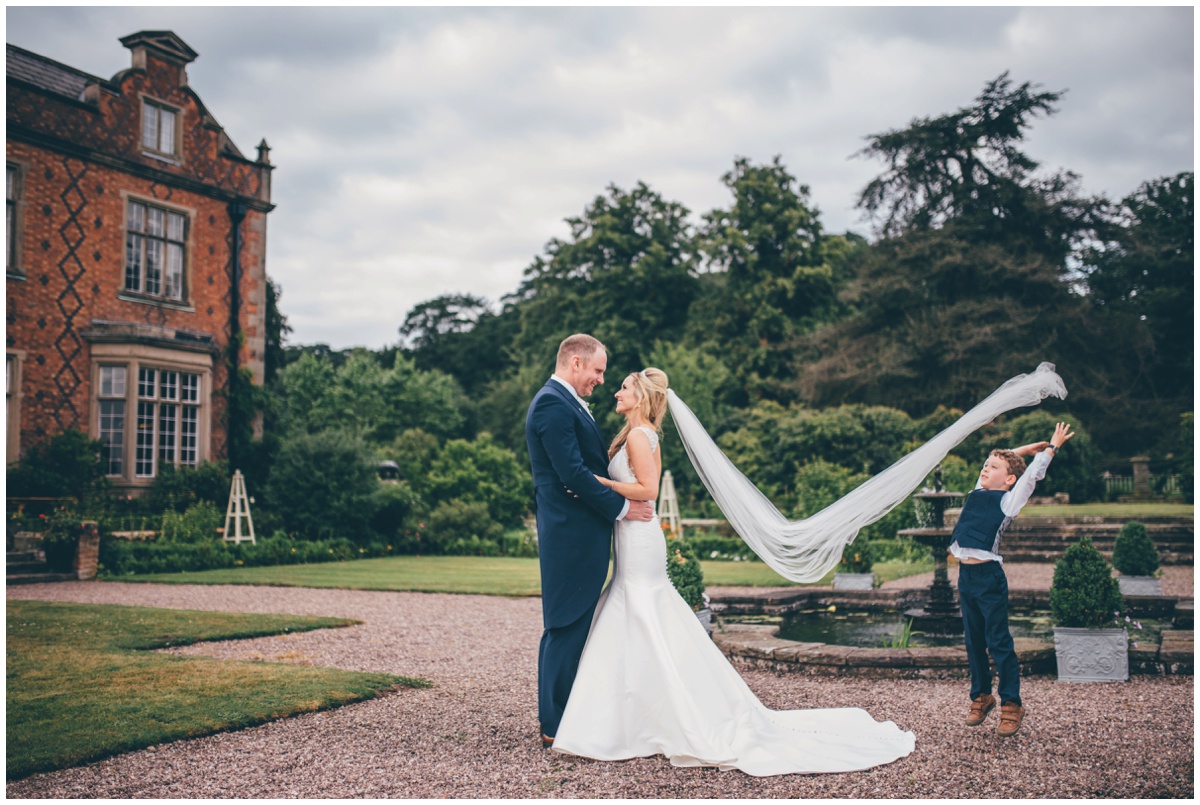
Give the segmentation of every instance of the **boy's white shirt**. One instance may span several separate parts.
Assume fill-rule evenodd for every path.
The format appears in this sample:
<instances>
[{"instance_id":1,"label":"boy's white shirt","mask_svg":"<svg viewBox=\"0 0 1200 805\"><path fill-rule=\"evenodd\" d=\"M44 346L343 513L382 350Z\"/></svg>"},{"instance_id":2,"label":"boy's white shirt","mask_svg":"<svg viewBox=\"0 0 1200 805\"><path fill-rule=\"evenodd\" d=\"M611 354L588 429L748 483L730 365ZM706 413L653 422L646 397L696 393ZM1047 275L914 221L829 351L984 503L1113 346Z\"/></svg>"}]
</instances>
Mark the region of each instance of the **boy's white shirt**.
<instances>
[{"instance_id":1,"label":"boy's white shirt","mask_svg":"<svg viewBox=\"0 0 1200 805\"><path fill-rule=\"evenodd\" d=\"M1019 514L1032 495L1037 483L1044 478L1046 470L1053 457L1054 451L1047 449L1038 453L1028 465L1025 471L1011 489L1002 496L1000 503L1001 510L1006 516L1006 523ZM1003 559L997 554L980 549L962 548L955 540L949 548L950 553L958 559L970 558L1003 563ZM977 479L976 490L981 489L981 481Z\"/></svg>"}]
</instances>

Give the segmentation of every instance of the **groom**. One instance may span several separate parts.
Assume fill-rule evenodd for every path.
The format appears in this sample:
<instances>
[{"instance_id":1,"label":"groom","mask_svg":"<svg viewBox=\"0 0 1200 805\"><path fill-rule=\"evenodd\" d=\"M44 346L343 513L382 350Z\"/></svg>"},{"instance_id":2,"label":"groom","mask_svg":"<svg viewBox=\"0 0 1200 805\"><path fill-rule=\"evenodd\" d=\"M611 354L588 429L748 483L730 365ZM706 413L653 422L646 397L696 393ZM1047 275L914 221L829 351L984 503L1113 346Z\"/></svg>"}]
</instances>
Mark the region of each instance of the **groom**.
<instances>
[{"instance_id":1,"label":"groom","mask_svg":"<svg viewBox=\"0 0 1200 805\"><path fill-rule=\"evenodd\" d=\"M591 335L575 334L560 344L554 375L531 401L526 420L526 436L535 488L535 512L539 546L544 630L538 656L538 705L543 747L551 746L568 699L608 567L613 523L620 519L649 521L654 514L650 502L630 501L599 483L594 474L607 476L607 445L584 400L602 382L608 359L603 345Z\"/></svg>"}]
</instances>

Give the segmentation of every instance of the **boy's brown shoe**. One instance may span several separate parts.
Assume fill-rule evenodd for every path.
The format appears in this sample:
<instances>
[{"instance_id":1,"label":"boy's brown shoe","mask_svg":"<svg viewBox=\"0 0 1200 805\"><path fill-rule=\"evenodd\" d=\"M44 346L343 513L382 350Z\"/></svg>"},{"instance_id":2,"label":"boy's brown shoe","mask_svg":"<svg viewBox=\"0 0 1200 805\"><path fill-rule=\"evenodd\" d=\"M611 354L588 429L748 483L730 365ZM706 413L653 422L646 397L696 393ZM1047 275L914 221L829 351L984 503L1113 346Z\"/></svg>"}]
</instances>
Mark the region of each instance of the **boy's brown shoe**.
<instances>
[{"instance_id":1,"label":"boy's brown shoe","mask_svg":"<svg viewBox=\"0 0 1200 805\"><path fill-rule=\"evenodd\" d=\"M1019 731L1023 718L1024 712L1024 708L1020 705L1013 703L1004 703L1001 707L1000 722L997 731L997 735L1001 737L1010 737L1014 735Z\"/></svg>"},{"instance_id":2,"label":"boy's brown shoe","mask_svg":"<svg viewBox=\"0 0 1200 805\"><path fill-rule=\"evenodd\" d=\"M996 701L994 696L990 694L982 694L973 700L971 706L968 717L965 722L967 726L978 726L985 720L987 716L996 705Z\"/></svg>"}]
</instances>

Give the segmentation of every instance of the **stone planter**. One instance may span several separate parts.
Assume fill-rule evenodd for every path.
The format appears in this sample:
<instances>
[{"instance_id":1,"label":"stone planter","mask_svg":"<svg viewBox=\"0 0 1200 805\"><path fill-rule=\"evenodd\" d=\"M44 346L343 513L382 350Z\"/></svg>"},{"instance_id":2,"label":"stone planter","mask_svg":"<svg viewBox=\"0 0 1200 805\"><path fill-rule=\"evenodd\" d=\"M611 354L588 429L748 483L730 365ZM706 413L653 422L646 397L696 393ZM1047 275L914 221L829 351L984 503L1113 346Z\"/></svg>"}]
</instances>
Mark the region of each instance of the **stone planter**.
<instances>
[{"instance_id":1,"label":"stone planter","mask_svg":"<svg viewBox=\"0 0 1200 805\"><path fill-rule=\"evenodd\" d=\"M1129 576L1121 574L1117 577L1121 594L1125 596L1162 596L1162 580L1153 576Z\"/></svg>"},{"instance_id":2,"label":"stone planter","mask_svg":"<svg viewBox=\"0 0 1200 805\"><path fill-rule=\"evenodd\" d=\"M1124 681L1129 680L1128 635L1125 629L1100 629L1053 627L1059 681L1072 682L1091 682Z\"/></svg>"},{"instance_id":3,"label":"stone planter","mask_svg":"<svg viewBox=\"0 0 1200 805\"><path fill-rule=\"evenodd\" d=\"M875 581L875 573L835 573L833 581L833 590L873 590Z\"/></svg>"},{"instance_id":4,"label":"stone planter","mask_svg":"<svg viewBox=\"0 0 1200 805\"><path fill-rule=\"evenodd\" d=\"M695 612L698 620L704 629L711 635L712 631L712 613L711 609L705 608Z\"/></svg>"}]
</instances>

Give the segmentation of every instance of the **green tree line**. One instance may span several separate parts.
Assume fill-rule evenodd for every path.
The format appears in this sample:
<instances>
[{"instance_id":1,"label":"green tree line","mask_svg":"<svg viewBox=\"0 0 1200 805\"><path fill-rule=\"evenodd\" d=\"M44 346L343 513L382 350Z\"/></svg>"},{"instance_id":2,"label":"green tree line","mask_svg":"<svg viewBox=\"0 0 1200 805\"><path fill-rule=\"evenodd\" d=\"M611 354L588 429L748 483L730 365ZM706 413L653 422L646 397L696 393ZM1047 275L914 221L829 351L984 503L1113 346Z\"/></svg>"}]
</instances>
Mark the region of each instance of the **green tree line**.
<instances>
[{"instance_id":1,"label":"green tree line","mask_svg":"<svg viewBox=\"0 0 1200 805\"><path fill-rule=\"evenodd\" d=\"M1054 361L1071 392L1065 401L1049 400L1032 413L1014 412L970 438L946 464L947 477L967 487L989 448L1046 438L1056 417L1070 419L1080 433L1042 486L1081 501L1103 496L1100 472L1125 468L1128 456L1149 453L1158 471L1191 473L1193 172L1149 179L1121 201L1083 194L1078 175L1043 168L1022 146L1030 127L1057 111L1065 95L1004 75L994 78L968 106L867 137L859 156L883 166L857 199L871 233L827 233L809 189L777 158L761 165L739 157L720 180L729 192L726 206L697 214L646 185L606 188L531 260L518 287L497 302L467 292L446 295L417 304L399 325L399 344L379 350L337 351L318 345L278 347L282 366L270 382L263 474L288 446L336 428L376 457L398 462L421 517L449 500L487 508L490 519L505 526L520 518L507 495L531 500L523 427L527 403L551 373L557 344L572 332L591 332L608 346L610 371L596 410L607 433L616 433L621 421L602 396L623 373L657 365L744 472L787 511L807 514L814 500L881 470L1012 376ZM668 421L664 458L690 511L712 513ZM520 482L506 486L489 473L513 473Z\"/></svg>"}]
</instances>

